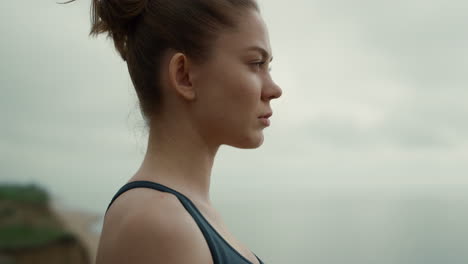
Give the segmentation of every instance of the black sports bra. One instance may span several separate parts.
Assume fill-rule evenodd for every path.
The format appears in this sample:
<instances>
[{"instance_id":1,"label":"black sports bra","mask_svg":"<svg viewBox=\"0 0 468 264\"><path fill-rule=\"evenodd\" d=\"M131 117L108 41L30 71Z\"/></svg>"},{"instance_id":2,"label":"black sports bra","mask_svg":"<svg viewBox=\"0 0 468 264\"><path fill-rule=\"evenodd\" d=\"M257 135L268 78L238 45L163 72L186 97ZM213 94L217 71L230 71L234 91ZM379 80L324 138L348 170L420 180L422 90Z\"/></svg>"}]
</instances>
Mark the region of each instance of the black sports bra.
<instances>
[{"instance_id":1,"label":"black sports bra","mask_svg":"<svg viewBox=\"0 0 468 264\"><path fill-rule=\"evenodd\" d=\"M201 230L208 244L213 260L213 264L253 264L232 247L213 227L204 217L196 207L191 200L184 195L170 188L155 182L145 181L136 181L127 183L117 191L107 208L106 212L118 196L119 196L126 191L135 188L149 188L174 194L194 219ZM265 264L256 255L252 252L259 261L260 264Z\"/></svg>"}]
</instances>

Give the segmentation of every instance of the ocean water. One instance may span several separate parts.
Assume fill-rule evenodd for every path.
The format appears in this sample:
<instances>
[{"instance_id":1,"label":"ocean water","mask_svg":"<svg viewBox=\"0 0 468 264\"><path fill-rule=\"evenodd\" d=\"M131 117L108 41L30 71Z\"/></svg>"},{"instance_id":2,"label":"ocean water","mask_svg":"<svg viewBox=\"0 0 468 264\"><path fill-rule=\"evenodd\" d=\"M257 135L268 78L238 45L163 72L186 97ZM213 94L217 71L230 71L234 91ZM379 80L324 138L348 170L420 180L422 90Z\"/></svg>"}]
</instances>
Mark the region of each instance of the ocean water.
<instances>
[{"instance_id":1,"label":"ocean water","mask_svg":"<svg viewBox=\"0 0 468 264\"><path fill-rule=\"evenodd\" d=\"M252 198L233 199L215 202L231 232L261 258L266 263L276 264L295 263L348 264L436 264L468 264L468 196L443 194L433 195L426 193L412 193L387 195L350 193L328 193L314 194L302 193L301 197L295 196L280 196L282 199L263 199L260 194ZM94 230L99 233L103 221L95 223Z\"/></svg>"}]
</instances>

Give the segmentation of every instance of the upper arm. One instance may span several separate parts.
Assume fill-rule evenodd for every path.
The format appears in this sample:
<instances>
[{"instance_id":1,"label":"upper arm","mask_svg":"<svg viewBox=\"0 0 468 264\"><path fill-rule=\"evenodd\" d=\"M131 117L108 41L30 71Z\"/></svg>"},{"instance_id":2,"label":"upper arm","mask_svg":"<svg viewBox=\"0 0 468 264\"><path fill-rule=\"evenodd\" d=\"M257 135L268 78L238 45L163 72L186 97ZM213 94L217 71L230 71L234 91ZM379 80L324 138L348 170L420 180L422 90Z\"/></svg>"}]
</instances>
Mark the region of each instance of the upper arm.
<instances>
[{"instance_id":1,"label":"upper arm","mask_svg":"<svg viewBox=\"0 0 468 264\"><path fill-rule=\"evenodd\" d=\"M212 263L211 255L208 247L206 243L200 243L204 237L196 225L189 214L184 209L175 196L170 199L160 199L156 201L153 200L151 205L145 205L135 210L132 210L123 217L118 225L114 228L116 233L112 234L112 238L105 241L105 245L100 246L96 262L96 264L125 264L129 263L136 264L184 264L188 263L199 264L203 264ZM153 210L148 210L148 206L152 206Z\"/></svg>"}]
</instances>

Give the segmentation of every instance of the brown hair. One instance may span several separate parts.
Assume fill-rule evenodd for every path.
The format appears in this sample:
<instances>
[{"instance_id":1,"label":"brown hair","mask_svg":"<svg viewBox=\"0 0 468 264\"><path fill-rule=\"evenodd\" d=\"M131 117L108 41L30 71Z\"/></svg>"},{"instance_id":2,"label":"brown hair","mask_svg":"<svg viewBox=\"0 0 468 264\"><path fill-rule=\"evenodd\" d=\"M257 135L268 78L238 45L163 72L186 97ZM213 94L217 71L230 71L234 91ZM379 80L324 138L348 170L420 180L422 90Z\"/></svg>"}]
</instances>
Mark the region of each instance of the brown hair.
<instances>
[{"instance_id":1,"label":"brown hair","mask_svg":"<svg viewBox=\"0 0 468 264\"><path fill-rule=\"evenodd\" d=\"M210 58L211 43L213 43L220 31L224 29L236 29L236 21L246 9L253 9L260 13L256 0L92 0L91 9L91 30L89 34L96 36L100 33L108 32L107 37L111 37L116 48L123 60L127 62L128 70L137 94L140 104L140 110L148 126L152 115L158 108L161 99L159 74L160 70L160 63L163 53L170 48L182 52L197 63L202 63ZM64 3L76 1L72 0Z\"/></svg>"}]
</instances>

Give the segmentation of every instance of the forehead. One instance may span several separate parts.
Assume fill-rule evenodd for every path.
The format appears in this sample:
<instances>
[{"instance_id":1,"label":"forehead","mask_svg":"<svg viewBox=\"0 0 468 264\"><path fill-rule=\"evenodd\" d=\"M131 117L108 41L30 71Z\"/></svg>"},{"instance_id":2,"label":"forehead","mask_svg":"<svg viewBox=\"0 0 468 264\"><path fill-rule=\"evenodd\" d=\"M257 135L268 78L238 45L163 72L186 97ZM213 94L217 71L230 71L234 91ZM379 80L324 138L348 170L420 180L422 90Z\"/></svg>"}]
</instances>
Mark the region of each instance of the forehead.
<instances>
[{"instance_id":1,"label":"forehead","mask_svg":"<svg viewBox=\"0 0 468 264\"><path fill-rule=\"evenodd\" d=\"M217 52L234 54L245 53L259 53L259 49L248 49L255 46L265 49L271 56L271 50L268 32L266 25L261 16L257 11L250 11L250 10L238 19L238 25L236 30L222 32L216 41L215 48Z\"/></svg>"}]
</instances>

